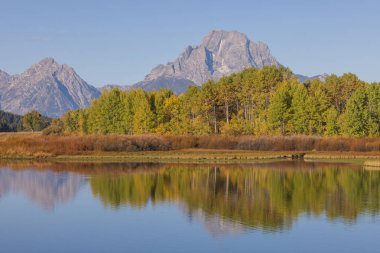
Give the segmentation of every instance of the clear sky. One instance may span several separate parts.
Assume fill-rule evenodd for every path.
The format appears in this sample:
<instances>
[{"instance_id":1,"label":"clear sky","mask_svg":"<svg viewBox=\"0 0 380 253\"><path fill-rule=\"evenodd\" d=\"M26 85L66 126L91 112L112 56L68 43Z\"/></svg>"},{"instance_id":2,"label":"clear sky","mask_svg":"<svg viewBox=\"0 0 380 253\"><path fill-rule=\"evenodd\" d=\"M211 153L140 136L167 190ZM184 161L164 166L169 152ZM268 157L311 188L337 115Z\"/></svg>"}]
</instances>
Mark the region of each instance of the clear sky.
<instances>
[{"instance_id":1,"label":"clear sky","mask_svg":"<svg viewBox=\"0 0 380 253\"><path fill-rule=\"evenodd\" d=\"M353 72L366 81L380 81L380 1L376 0L215 0L119 0L0 0L0 69L12 74L20 73L32 64L45 57L53 57L60 63L66 63L74 67L78 73L88 82L96 86L112 83L119 84L132 84L143 79L146 74L159 63L166 63L176 58L186 46L199 44L204 36L213 29L237 30L246 34L251 40L267 42L274 56L283 64L289 67L296 73L307 75Z\"/></svg>"}]
</instances>

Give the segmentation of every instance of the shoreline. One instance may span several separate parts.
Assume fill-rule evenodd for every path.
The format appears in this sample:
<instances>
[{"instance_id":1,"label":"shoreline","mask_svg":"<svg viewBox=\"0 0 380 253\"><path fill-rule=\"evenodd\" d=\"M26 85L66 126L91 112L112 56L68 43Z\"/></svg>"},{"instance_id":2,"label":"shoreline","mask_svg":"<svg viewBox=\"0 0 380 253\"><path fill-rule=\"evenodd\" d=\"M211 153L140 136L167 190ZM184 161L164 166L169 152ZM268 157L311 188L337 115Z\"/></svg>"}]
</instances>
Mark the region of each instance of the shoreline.
<instances>
[{"instance_id":1,"label":"shoreline","mask_svg":"<svg viewBox=\"0 0 380 253\"><path fill-rule=\"evenodd\" d=\"M196 163L252 163L260 161L287 160L301 161L304 160L325 160L329 161L336 160L352 160L357 162L367 160L380 160L380 152L321 152L317 151L311 152L271 151L256 151L238 150L198 149L184 149L186 150L162 151L147 151L125 152L91 152L69 155L61 155L37 154L31 155L9 154L0 154L0 160L24 160L43 161L66 162L145 162L168 163L166 162L185 163L191 162Z\"/></svg>"},{"instance_id":2,"label":"shoreline","mask_svg":"<svg viewBox=\"0 0 380 253\"><path fill-rule=\"evenodd\" d=\"M123 162L198 163L252 163L260 161L287 160L323 160L332 161L353 160L357 162L367 160L380 160L380 138L357 138L305 136L265 136L261 137L249 136L185 136L149 135L78 135L46 136L36 132L32 133L24 132L22 133L0 133L0 160L24 160L73 162Z\"/></svg>"}]
</instances>

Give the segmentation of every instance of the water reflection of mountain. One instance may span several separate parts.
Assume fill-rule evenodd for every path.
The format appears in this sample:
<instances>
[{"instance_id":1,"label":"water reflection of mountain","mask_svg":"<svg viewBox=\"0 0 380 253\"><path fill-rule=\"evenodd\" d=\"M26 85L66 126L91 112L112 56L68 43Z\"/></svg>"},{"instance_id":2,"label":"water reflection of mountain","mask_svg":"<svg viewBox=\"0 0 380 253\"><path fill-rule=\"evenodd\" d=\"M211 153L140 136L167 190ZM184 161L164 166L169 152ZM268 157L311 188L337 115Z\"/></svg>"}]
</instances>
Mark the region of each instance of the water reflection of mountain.
<instances>
[{"instance_id":1,"label":"water reflection of mountain","mask_svg":"<svg viewBox=\"0 0 380 253\"><path fill-rule=\"evenodd\" d=\"M35 203L47 209L52 209L58 204L67 202L74 198L74 197L81 187L85 184L86 180L85 178L77 174L69 173L61 173L50 171L38 171L30 169L24 170L16 170L4 168L0 170L0 198L11 192L17 192L25 195Z\"/></svg>"}]
</instances>

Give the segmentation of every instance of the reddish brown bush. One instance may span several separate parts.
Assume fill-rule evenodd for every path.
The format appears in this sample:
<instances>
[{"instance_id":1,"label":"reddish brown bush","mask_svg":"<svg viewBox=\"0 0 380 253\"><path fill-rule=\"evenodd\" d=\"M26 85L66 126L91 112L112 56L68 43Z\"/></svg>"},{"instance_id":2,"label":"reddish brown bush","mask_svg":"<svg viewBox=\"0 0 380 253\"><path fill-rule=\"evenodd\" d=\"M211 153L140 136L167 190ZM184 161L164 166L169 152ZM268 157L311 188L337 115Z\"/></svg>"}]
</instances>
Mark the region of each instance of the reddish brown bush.
<instances>
[{"instance_id":1,"label":"reddish brown bush","mask_svg":"<svg viewBox=\"0 0 380 253\"><path fill-rule=\"evenodd\" d=\"M122 152L145 151L157 151L174 150L194 148L205 149L227 149L263 151L348 151L363 152L380 151L380 138L333 138L309 136L290 136L286 137L278 136L257 137L249 136L172 136L150 135L135 136L121 135L112 135L98 136L94 135L86 136L43 136L39 134L21 133L19 134L0 134L0 154L8 154L31 155L38 153L56 155L71 155L80 154L88 152Z\"/></svg>"}]
</instances>

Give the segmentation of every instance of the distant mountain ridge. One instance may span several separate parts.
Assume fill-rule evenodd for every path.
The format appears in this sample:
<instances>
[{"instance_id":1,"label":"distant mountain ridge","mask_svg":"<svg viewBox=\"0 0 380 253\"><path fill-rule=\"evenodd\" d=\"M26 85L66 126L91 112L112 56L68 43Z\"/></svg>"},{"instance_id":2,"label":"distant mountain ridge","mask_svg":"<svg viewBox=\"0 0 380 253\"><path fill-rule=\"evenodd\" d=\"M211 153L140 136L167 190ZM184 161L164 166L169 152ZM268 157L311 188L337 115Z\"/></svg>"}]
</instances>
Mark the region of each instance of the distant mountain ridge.
<instances>
[{"instance_id":1,"label":"distant mountain ridge","mask_svg":"<svg viewBox=\"0 0 380 253\"><path fill-rule=\"evenodd\" d=\"M56 62L53 58L46 58L38 63L33 65L22 74L10 76L3 72L0 73L0 109L6 111L21 115L35 109L45 116L54 117L59 117L68 110L73 110L87 107L93 99L100 96L100 92L94 87L85 82L75 71L73 68L65 64L61 65Z\"/></svg>"},{"instance_id":2,"label":"distant mountain ridge","mask_svg":"<svg viewBox=\"0 0 380 253\"><path fill-rule=\"evenodd\" d=\"M100 93L101 93L105 90L109 90L108 91L112 89L117 88L121 90L129 90L131 86L125 85L112 84L108 84L97 88Z\"/></svg>"},{"instance_id":3,"label":"distant mountain ridge","mask_svg":"<svg viewBox=\"0 0 380 253\"><path fill-rule=\"evenodd\" d=\"M310 80L318 79L322 81L324 81L328 76L329 75L325 73L325 74L313 76L312 77L301 75L296 75L297 79L302 83L303 83Z\"/></svg>"}]
</instances>

